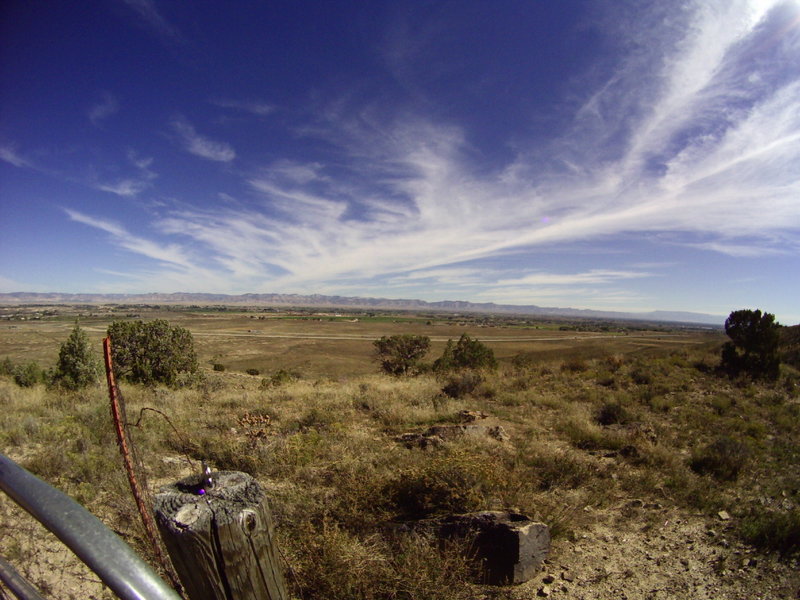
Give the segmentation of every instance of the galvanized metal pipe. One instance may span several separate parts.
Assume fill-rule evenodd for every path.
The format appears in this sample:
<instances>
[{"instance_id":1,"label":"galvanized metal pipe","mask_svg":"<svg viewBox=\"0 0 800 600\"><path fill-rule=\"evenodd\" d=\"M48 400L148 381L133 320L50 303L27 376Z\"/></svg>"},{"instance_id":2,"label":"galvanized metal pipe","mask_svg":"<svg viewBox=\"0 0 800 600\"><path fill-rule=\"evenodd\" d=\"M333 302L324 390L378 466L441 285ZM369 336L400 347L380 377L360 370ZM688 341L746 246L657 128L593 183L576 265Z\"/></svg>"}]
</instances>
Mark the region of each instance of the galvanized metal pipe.
<instances>
[{"instance_id":1,"label":"galvanized metal pipe","mask_svg":"<svg viewBox=\"0 0 800 600\"><path fill-rule=\"evenodd\" d=\"M15 597L20 600L45 600L35 587L31 584L21 575L17 571L11 563L0 557L0 579ZM1 589L0 591L0 597L4 597Z\"/></svg>"},{"instance_id":2,"label":"galvanized metal pipe","mask_svg":"<svg viewBox=\"0 0 800 600\"><path fill-rule=\"evenodd\" d=\"M122 600L181 600L180 596L171 588L123 541L98 519L70 497L41 480L0 453L0 489L53 533L99 576L102 581Z\"/></svg>"}]
</instances>

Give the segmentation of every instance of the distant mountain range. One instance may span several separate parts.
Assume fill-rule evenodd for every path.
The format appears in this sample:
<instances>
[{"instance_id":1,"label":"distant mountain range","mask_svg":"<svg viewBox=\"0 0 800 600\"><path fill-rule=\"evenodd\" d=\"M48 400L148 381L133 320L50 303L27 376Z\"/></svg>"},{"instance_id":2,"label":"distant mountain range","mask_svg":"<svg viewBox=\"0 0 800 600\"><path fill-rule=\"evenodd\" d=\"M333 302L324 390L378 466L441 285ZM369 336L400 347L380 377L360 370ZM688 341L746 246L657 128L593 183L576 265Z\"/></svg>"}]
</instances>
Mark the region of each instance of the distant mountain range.
<instances>
[{"instance_id":1,"label":"distant mountain range","mask_svg":"<svg viewBox=\"0 0 800 600\"><path fill-rule=\"evenodd\" d=\"M0 293L0 304L142 304L221 305L348 308L486 313L597 319L617 319L689 323L694 324L721 325L726 317L716 315L677 311L621 312L525 305L504 305L492 303L476 303L464 301L450 301L430 302L414 299L396 299L294 294L252 294L232 295L203 293L95 294L43 293L16 292L12 293Z\"/></svg>"}]
</instances>

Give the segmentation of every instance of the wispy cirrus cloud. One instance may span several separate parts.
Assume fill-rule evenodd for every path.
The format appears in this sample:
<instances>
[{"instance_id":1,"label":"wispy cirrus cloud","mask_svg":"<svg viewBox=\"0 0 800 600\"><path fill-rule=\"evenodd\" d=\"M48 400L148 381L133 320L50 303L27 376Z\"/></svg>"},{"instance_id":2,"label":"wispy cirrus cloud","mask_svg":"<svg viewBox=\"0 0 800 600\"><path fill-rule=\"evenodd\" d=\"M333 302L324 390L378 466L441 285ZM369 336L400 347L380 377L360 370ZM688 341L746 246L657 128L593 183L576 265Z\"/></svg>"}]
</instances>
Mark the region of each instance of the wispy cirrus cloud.
<instances>
[{"instance_id":1,"label":"wispy cirrus cloud","mask_svg":"<svg viewBox=\"0 0 800 600\"><path fill-rule=\"evenodd\" d=\"M119 104L115 96L108 92L104 92L100 101L92 106L88 111L87 115L89 119L94 126L98 127L107 119L119 111Z\"/></svg>"},{"instance_id":2,"label":"wispy cirrus cloud","mask_svg":"<svg viewBox=\"0 0 800 600\"><path fill-rule=\"evenodd\" d=\"M129 251L155 260L168 265L189 268L194 267L186 252L178 244L161 244L130 233L122 226L114 222L93 217L71 209L64 209L71 220L100 230L108 234L116 245Z\"/></svg>"},{"instance_id":3,"label":"wispy cirrus cloud","mask_svg":"<svg viewBox=\"0 0 800 600\"><path fill-rule=\"evenodd\" d=\"M135 12L146 26L163 39L171 41L180 41L182 37L178 29L167 20L160 12L154 0L122 0L122 2Z\"/></svg>"},{"instance_id":4,"label":"wispy cirrus cloud","mask_svg":"<svg viewBox=\"0 0 800 600\"><path fill-rule=\"evenodd\" d=\"M0 159L18 168L33 166L33 163L28 159L20 154L14 145L0 145Z\"/></svg>"},{"instance_id":5,"label":"wispy cirrus cloud","mask_svg":"<svg viewBox=\"0 0 800 600\"><path fill-rule=\"evenodd\" d=\"M171 125L174 131L178 134L185 149L192 154L210 160L220 162L229 162L235 159L236 153L232 146L224 142L215 141L211 139L199 134L191 123L185 117L179 116L172 120Z\"/></svg>"},{"instance_id":6,"label":"wispy cirrus cloud","mask_svg":"<svg viewBox=\"0 0 800 600\"><path fill-rule=\"evenodd\" d=\"M135 151L129 150L127 154L128 162L136 168L133 174L120 178L112 179L93 172L88 175L58 170L36 163L19 153L13 145L0 146L0 159L19 168L28 168L60 180L76 183L98 190L114 194L123 197L134 197L151 187L152 183L158 176L151 168L153 158L139 156ZM113 171L119 170L115 164Z\"/></svg>"},{"instance_id":7,"label":"wispy cirrus cloud","mask_svg":"<svg viewBox=\"0 0 800 600\"><path fill-rule=\"evenodd\" d=\"M255 100L213 99L210 103L216 106L245 112L259 117L263 117L272 113L276 110L274 106L267 103Z\"/></svg>"},{"instance_id":8,"label":"wispy cirrus cloud","mask_svg":"<svg viewBox=\"0 0 800 600\"><path fill-rule=\"evenodd\" d=\"M503 286L515 285L520 286L559 285L577 285L604 284L618 281L652 276L651 273L639 271L620 271L593 269L585 272L575 273L548 273L536 272L527 274L522 277L511 279L500 279L497 283Z\"/></svg>"},{"instance_id":9,"label":"wispy cirrus cloud","mask_svg":"<svg viewBox=\"0 0 800 600\"><path fill-rule=\"evenodd\" d=\"M95 189L117 195L123 197L133 197L139 194L148 187L148 183L141 180L127 179L123 179L115 182L99 183L94 184Z\"/></svg>"},{"instance_id":10,"label":"wispy cirrus cloud","mask_svg":"<svg viewBox=\"0 0 800 600\"><path fill-rule=\"evenodd\" d=\"M132 150L128 150L127 159L136 169L136 175L112 181L101 180L94 178L91 183L91 187L98 190L114 194L123 197L133 197L138 195L149 188L158 175L150 168L153 162L152 157L142 157Z\"/></svg>"}]
</instances>

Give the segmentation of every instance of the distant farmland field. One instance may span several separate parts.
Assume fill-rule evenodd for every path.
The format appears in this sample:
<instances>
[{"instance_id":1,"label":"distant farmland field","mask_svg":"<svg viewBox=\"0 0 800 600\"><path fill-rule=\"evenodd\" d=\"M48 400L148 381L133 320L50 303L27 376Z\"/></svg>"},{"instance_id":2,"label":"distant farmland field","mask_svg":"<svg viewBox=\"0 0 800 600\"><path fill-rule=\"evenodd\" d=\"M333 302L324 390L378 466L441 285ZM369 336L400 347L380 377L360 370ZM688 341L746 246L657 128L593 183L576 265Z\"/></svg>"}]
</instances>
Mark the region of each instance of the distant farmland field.
<instances>
[{"instance_id":1,"label":"distant farmland field","mask_svg":"<svg viewBox=\"0 0 800 600\"><path fill-rule=\"evenodd\" d=\"M376 372L372 342L381 336L407 333L430 336L432 343L429 361L439 356L447 340L465 333L486 343L502 363L522 354L534 360L602 357L613 354L645 354L722 340L722 333L655 326L648 330L642 323L596 326L592 332L587 324L570 321L520 321L511 317L488 320L486 316L466 315L461 319L446 315L381 314L372 316L361 314L340 315L334 312L299 314L290 311L263 313L232 310L188 310L184 308L98 307L52 307L4 308L5 316L17 316L0 324L0 358L9 357L16 362L36 360L46 367L56 362L59 345L64 341L77 318L98 347L109 323L118 319L166 319L192 331L201 365L207 369L216 362L233 371L256 369L265 374L281 369L292 370L311 377L340 377Z\"/></svg>"}]
</instances>

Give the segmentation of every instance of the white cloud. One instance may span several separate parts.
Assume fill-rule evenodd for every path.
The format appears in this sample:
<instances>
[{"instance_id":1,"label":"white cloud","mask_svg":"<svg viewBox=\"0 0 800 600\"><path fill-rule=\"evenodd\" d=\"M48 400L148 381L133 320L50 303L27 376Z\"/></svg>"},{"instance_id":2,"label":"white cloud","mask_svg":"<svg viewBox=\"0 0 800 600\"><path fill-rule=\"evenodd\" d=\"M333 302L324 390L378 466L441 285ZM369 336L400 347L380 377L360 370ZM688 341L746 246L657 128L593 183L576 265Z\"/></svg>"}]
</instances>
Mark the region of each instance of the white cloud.
<instances>
[{"instance_id":1,"label":"white cloud","mask_svg":"<svg viewBox=\"0 0 800 600\"><path fill-rule=\"evenodd\" d=\"M580 273L531 273L520 278L499 280L497 285L506 286L513 285L526 287L544 285L548 286L557 285L573 285L604 284L620 280L635 279L652 276L651 273L636 271L624 271L602 270L598 269Z\"/></svg>"},{"instance_id":2,"label":"white cloud","mask_svg":"<svg viewBox=\"0 0 800 600\"><path fill-rule=\"evenodd\" d=\"M123 197L132 197L137 195L147 188L148 183L140 180L124 179L113 183L98 183L94 186L97 190L108 192Z\"/></svg>"},{"instance_id":3,"label":"white cloud","mask_svg":"<svg viewBox=\"0 0 800 600\"><path fill-rule=\"evenodd\" d=\"M433 281L450 286L451 285L471 285L478 284L485 281L486 272L480 269L474 268L438 268L415 271L402 275L393 277L392 280L399 283L414 283L418 285L428 285Z\"/></svg>"},{"instance_id":4,"label":"white cloud","mask_svg":"<svg viewBox=\"0 0 800 600\"><path fill-rule=\"evenodd\" d=\"M267 116L275 111L275 107L269 104L263 102L252 100L246 100L218 99L210 102L219 107L243 111L260 117Z\"/></svg>"},{"instance_id":5,"label":"white cloud","mask_svg":"<svg viewBox=\"0 0 800 600\"><path fill-rule=\"evenodd\" d=\"M13 146L8 145L0 146L0 159L18 168L27 167L31 167L32 163L27 159L20 155Z\"/></svg>"},{"instance_id":6,"label":"white cloud","mask_svg":"<svg viewBox=\"0 0 800 600\"><path fill-rule=\"evenodd\" d=\"M165 40L179 41L181 38L179 31L161 14L153 0L121 0L138 15L149 28Z\"/></svg>"},{"instance_id":7,"label":"white cloud","mask_svg":"<svg viewBox=\"0 0 800 600\"><path fill-rule=\"evenodd\" d=\"M121 179L113 182L95 180L90 184L93 188L123 197L134 197L150 187L158 175L150 168L153 162L153 158L139 156L135 151L129 150L127 154L128 161L138 170L135 176Z\"/></svg>"},{"instance_id":8,"label":"white cloud","mask_svg":"<svg viewBox=\"0 0 800 600\"><path fill-rule=\"evenodd\" d=\"M171 123L173 128L180 137L185 149L189 152L197 156L210 160L221 162L229 162L235 159L236 155L235 151L229 144L212 140L197 133L194 127L184 117L176 117Z\"/></svg>"},{"instance_id":9,"label":"white cloud","mask_svg":"<svg viewBox=\"0 0 800 600\"><path fill-rule=\"evenodd\" d=\"M105 92L101 101L91 107L88 112L88 117L92 124L98 127L108 118L118 112L119 108L119 104L117 100L112 94Z\"/></svg>"},{"instance_id":10,"label":"white cloud","mask_svg":"<svg viewBox=\"0 0 800 600\"><path fill-rule=\"evenodd\" d=\"M788 252L780 249L748 244L743 244L727 243L723 241L710 242L690 244L685 245L696 248L720 253L735 257L757 257L783 254Z\"/></svg>"},{"instance_id":11,"label":"white cloud","mask_svg":"<svg viewBox=\"0 0 800 600\"><path fill-rule=\"evenodd\" d=\"M504 304L522 305L557 306L581 309L585 308L634 311L648 310L648 305L652 306L652 299L642 294L623 289L609 288L561 286L545 286L534 289L525 289L518 287L487 286L475 294L475 299Z\"/></svg>"},{"instance_id":12,"label":"white cloud","mask_svg":"<svg viewBox=\"0 0 800 600\"><path fill-rule=\"evenodd\" d=\"M180 246L173 244L164 245L133 235L120 225L113 222L95 218L70 209L64 209L71 220L87 225L105 232L110 235L113 242L117 245L129 251L169 265L183 267L189 269L195 269L184 251Z\"/></svg>"}]
</instances>

